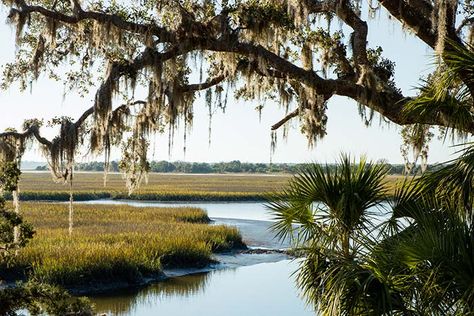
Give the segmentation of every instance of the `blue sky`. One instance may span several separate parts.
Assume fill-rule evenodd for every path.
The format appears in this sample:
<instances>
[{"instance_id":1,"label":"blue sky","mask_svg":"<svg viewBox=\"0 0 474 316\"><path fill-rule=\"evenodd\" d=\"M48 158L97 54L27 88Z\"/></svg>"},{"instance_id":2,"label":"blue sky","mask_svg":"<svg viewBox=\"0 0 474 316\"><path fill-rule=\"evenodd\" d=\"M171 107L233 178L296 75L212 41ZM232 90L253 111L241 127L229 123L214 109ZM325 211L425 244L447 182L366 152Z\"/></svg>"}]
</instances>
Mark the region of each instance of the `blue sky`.
<instances>
[{"instance_id":1,"label":"blue sky","mask_svg":"<svg viewBox=\"0 0 474 316\"><path fill-rule=\"evenodd\" d=\"M201 96L195 103L195 116L193 128L187 139L186 156L183 152L182 132L177 131L171 155L168 154L168 135L159 135L152 141L150 159L180 160L208 162L239 160L249 162L270 162L270 126L283 117L284 113L276 104L267 104L263 110L261 122L254 108L259 102L243 102L230 99L225 115L219 112L214 115L212 122L211 147L208 143L208 111ZM399 127L393 124L380 126L377 116L371 127L365 127L359 116L356 101L336 96L328 104L328 135L312 149L308 149L306 139L300 132L295 121L286 142L279 133L278 145L273 157L273 162L288 162L333 161L343 151L358 156L364 154L374 160L385 159L393 163L401 163ZM54 116L63 115L77 117L86 109L92 105L92 95L82 99L72 92L63 97L64 89L61 84L42 77L29 91L21 93L17 87L13 87L6 91L0 91L0 130L10 127L20 128L24 119L36 117L48 119ZM384 56L396 62L396 82L406 95L414 94L420 75L432 69L433 52L422 42L408 33L402 31L399 22L387 18L386 13L381 12L376 19L368 19L369 27L369 47L382 46L384 50ZM4 7L0 11L0 65L13 60L15 48L14 39L14 30L5 23L7 13ZM429 163L441 162L450 159L454 150L449 144L434 140L430 147ZM24 160L44 160L34 147L25 154ZM89 161L97 158L86 156L83 160ZM49 137L55 135L54 131L46 131ZM116 151L114 159L119 157Z\"/></svg>"}]
</instances>

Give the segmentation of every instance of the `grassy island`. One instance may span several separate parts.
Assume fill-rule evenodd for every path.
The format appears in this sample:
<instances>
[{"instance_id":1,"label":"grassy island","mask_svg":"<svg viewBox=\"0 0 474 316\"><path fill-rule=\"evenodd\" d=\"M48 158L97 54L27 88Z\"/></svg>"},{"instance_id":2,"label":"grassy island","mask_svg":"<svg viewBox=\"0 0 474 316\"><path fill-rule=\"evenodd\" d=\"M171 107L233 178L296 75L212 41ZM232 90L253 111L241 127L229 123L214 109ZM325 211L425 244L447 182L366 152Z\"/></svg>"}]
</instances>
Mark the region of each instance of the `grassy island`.
<instances>
[{"instance_id":1,"label":"grassy island","mask_svg":"<svg viewBox=\"0 0 474 316\"><path fill-rule=\"evenodd\" d=\"M209 225L209 219L202 209L189 207L173 208L138 208L129 206L75 205L74 210L75 223L72 237L68 233L68 208L67 204L24 202L21 208L26 220L33 224L37 235L19 254L9 268L5 270L8 274L23 278L33 279L42 282L61 285L70 288L92 285L99 283L116 282L140 283L144 278L160 276L164 268L191 267L202 267L212 262L212 253L245 246L237 229L219 225Z\"/></svg>"}]
</instances>

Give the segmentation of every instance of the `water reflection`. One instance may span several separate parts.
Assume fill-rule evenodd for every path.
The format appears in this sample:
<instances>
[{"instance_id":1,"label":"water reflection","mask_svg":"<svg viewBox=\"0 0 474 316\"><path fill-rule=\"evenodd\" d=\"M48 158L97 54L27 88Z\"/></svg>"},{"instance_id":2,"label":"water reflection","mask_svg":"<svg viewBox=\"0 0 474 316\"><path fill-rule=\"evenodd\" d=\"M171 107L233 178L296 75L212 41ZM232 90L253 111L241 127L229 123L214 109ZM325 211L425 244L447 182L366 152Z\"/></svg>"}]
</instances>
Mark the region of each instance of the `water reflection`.
<instances>
[{"instance_id":1,"label":"water reflection","mask_svg":"<svg viewBox=\"0 0 474 316\"><path fill-rule=\"evenodd\" d=\"M97 313L106 313L110 315L174 315L178 316L193 315L219 316L224 315L231 316L250 315L269 316L290 315L299 316L314 315L313 311L306 307L303 301L298 297L291 274L296 268L297 264L293 261L286 260L275 263L266 263L235 269L217 270L211 272L175 278L135 291L116 293L111 296L98 296L90 298L96 306Z\"/></svg>"},{"instance_id":2,"label":"water reflection","mask_svg":"<svg viewBox=\"0 0 474 316\"><path fill-rule=\"evenodd\" d=\"M122 200L115 200L106 199L102 200L82 201L75 202L79 204L95 204L118 205L129 205L137 207L187 207L191 206L205 209L207 212L209 217L214 218L219 218L242 219L248 220L271 221L273 217L263 204L265 203L257 202L176 202L146 201Z\"/></svg>"},{"instance_id":3,"label":"water reflection","mask_svg":"<svg viewBox=\"0 0 474 316\"><path fill-rule=\"evenodd\" d=\"M209 273L200 273L181 277L172 278L162 282L157 283L142 289L136 290L127 290L114 292L112 296L108 295L100 295L93 298L96 311L116 315L125 315L134 314L137 310L137 306L140 309L151 309L159 302L175 296L188 297L198 295L204 293L209 280Z\"/></svg>"}]
</instances>

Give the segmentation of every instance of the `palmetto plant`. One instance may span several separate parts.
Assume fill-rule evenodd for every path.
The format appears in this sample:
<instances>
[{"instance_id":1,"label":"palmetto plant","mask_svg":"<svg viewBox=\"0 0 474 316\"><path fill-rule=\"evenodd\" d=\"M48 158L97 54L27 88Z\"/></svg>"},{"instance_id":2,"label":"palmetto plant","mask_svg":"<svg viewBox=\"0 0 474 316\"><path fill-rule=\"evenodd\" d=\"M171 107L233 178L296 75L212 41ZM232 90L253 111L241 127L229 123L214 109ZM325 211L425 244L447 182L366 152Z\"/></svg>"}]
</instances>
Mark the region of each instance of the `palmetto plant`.
<instances>
[{"instance_id":1,"label":"palmetto plant","mask_svg":"<svg viewBox=\"0 0 474 316\"><path fill-rule=\"evenodd\" d=\"M297 281L305 297L323 315L474 315L474 235L469 216L465 216L465 206L457 195L440 194L444 188L453 188L457 182L446 182L435 190L430 190L438 173L429 174L419 179L403 182L392 198L388 200L383 186L386 169L383 165L362 161L356 163L343 155L336 169L318 165L312 165L295 176L285 191L270 198L268 206L275 216L276 221L273 227L278 236L292 238L294 246L304 258L297 273ZM470 176L457 172L457 176L461 178ZM447 169L453 171L451 165Z\"/></svg>"},{"instance_id":2,"label":"palmetto plant","mask_svg":"<svg viewBox=\"0 0 474 316\"><path fill-rule=\"evenodd\" d=\"M392 203L393 212L391 222L398 221L404 218L405 224L400 226L391 236L380 242L379 253L374 253L379 266L385 267L385 273L390 275L396 282L396 289L403 296L406 309L417 315L474 315L474 231L461 196L454 193L448 196L447 192L455 187L459 179L449 178L434 190L433 180L453 169L453 165L449 165L442 170L426 175L419 179L401 187L398 191ZM457 173L458 177L462 178L467 176Z\"/></svg>"},{"instance_id":3,"label":"palmetto plant","mask_svg":"<svg viewBox=\"0 0 474 316\"><path fill-rule=\"evenodd\" d=\"M419 180L417 186L424 195L436 194L437 198L445 203L455 203L449 207L454 207L460 212L459 215L465 217L465 220L472 224L474 220L474 212L473 208L474 204L474 143L469 144L465 144L467 147L459 151L459 157L449 162L442 168L426 175Z\"/></svg>"},{"instance_id":4,"label":"palmetto plant","mask_svg":"<svg viewBox=\"0 0 474 316\"><path fill-rule=\"evenodd\" d=\"M369 209L380 204L385 198L386 193L383 181L388 169L385 165L368 163L364 159L357 165L352 163L350 157L342 154L339 165L334 168L314 164L302 171L290 182L289 187L272 198L268 206L273 212L277 221L273 228L280 237L292 236L298 238L297 243L306 243L309 239L313 239L315 232L322 233L317 242L327 245L332 245L342 252L346 258L352 256L357 248L357 236L371 230L369 218L375 214Z\"/></svg>"},{"instance_id":5,"label":"palmetto plant","mask_svg":"<svg viewBox=\"0 0 474 316\"><path fill-rule=\"evenodd\" d=\"M411 185L402 187L396 196L394 207L393 218L409 218L413 221L410 226L397 234L397 260L403 262L413 295L406 297L406 303L413 303L412 308L423 314L455 314L470 315L474 314L474 174L474 146L470 142L465 149L461 150L458 158L449 162L441 169L427 174L415 181ZM422 118L430 113L434 113L446 121L452 136L467 136L466 132L474 123L473 110L474 98L473 91L460 79L461 75L469 82L474 82L474 47L469 44L467 50L452 42L448 42L452 49L443 53L443 61L435 75L431 77L423 88L420 96L407 103L405 110L406 115L417 115Z\"/></svg>"},{"instance_id":6,"label":"palmetto plant","mask_svg":"<svg viewBox=\"0 0 474 316\"><path fill-rule=\"evenodd\" d=\"M385 286L366 267L366 257L374 243L373 236L374 225L372 219L386 197L384 186L384 178L387 172L386 166L382 164L373 164L363 159L357 164L353 163L348 155L342 155L339 164L334 168L314 164L298 173L290 182L288 188L281 193L271 197L268 206L275 216L276 221L272 228L280 238L292 238L295 248L305 256L297 277L298 282L309 302L314 303L322 313L330 315L345 314L361 314L387 310L387 305L376 306L381 301L393 301L385 298L376 299L380 294L384 296L391 295L388 291L378 291ZM374 305L367 310L368 305Z\"/></svg>"},{"instance_id":7,"label":"palmetto plant","mask_svg":"<svg viewBox=\"0 0 474 316\"><path fill-rule=\"evenodd\" d=\"M417 117L417 122L413 121L413 125L407 125L402 128L403 143L402 154L408 163L408 150L411 146L415 162L420 155L422 162L421 171L425 171L428 152L428 144L433 136L432 127L429 123L430 118L436 117L444 122L440 130L445 139L449 137L453 140L460 139L465 142L467 137L472 135L471 129L474 125L474 89L472 85L474 81L474 47L468 43L464 49L458 43L447 40L450 50L445 50L441 56L437 56L436 70L425 79L416 98L408 98L402 110L401 115L410 122L409 117ZM407 164L407 172L411 171L413 167Z\"/></svg>"}]
</instances>

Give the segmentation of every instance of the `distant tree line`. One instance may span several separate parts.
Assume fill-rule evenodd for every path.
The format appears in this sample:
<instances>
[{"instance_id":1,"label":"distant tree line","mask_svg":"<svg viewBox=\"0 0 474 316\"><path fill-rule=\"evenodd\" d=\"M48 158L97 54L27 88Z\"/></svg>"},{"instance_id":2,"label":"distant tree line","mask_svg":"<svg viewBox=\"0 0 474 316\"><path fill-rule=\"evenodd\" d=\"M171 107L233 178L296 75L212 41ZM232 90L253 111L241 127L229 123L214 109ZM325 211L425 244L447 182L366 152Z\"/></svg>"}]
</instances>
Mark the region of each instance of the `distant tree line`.
<instances>
[{"instance_id":1,"label":"distant tree line","mask_svg":"<svg viewBox=\"0 0 474 316\"><path fill-rule=\"evenodd\" d=\"M192 174L231 173L256 173L260 174L271 173L284 173L293 174L308 164L301 163L252 163L242 162L238 160L227 162L208 163L202 162L191 162L177 161L173 162L163 161L154 161L150 162L150 172L165 173L188 173ZM79 163L74 168L78 171L104 171L104 162L96 162ZM403 174L405 169L404 164L388 164L389 168L389 174ZM111 161L109 167L109 172L119 172L119 165L117 161ZM429 165L427 169L434 170L439 169L440 165ZM39 171L48 170L48 167L46 165L35 168Z\"/></svg>"}]
</instances>

